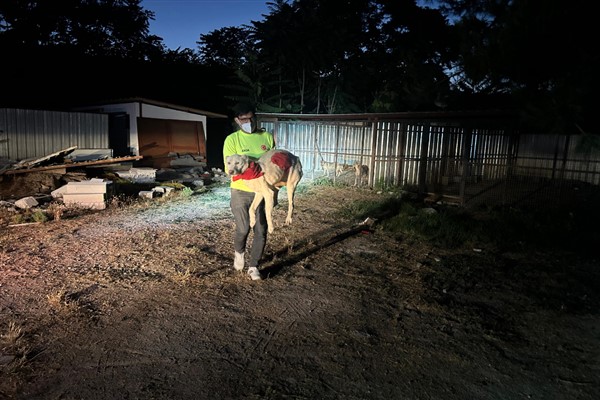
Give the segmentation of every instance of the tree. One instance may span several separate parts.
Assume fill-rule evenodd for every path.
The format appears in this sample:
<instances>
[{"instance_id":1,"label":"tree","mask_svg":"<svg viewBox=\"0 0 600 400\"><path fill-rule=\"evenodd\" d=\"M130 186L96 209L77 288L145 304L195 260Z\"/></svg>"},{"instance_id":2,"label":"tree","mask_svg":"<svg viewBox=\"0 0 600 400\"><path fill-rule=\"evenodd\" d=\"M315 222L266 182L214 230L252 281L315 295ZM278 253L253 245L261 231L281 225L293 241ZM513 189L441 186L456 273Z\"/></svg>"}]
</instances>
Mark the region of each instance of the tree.
<instances>
[{"instance_id":1,"label":"tree","mask_svg":"<svg viewBox=\"0 0 600 400\"><path fill-rule=\"evenodd\" d=\"M142 0L63 0L58 2L51 0L32 0L28 1L6 0L0 3L0 45L5 49L32 52L41 47L46 48L53 47L65 49L70 53L86 56L114 57L133 60L151 59L162 54L163 49L161 39L149 33L149 20L153 18L153 12L144 10L140 4Z\"/></svg>"},{"instance_id":2,"label":"tree","mask_svg":"<svg viewBox=\"0 0 600 400\"><path fill-rule=\"evenodd\" d=\"M7 0L0 3L0 47L9 63L4 63L5 72L16 84L1 92L0 101L14 106L33 107L64 107L75 103L106 98L137 95L148 81L144 77L159 79L152 76L151 63L163 63L168 55L183 60L189 55L183 53L169 54L165 49L160 38L149 34L149 21L153 16L152 12L142 10L139 0L66 0L58 2L50 0Z\"/></svg>"},{"instance_id":3,"label":"tree","mask_svg":"<svg viewBox=\"0 0 600 400\"><path fill-rule=\"evenodd\" d=\"M211 31L207 34L201 34L198 42L199 48L200 60L203 64L222 66L235 69L238 66L248 61L247 54L253 50L253 44L251 38L251 27L243 26L241 27L227 27Z\"/></svg>"},{"instance_id":4,"label":"tree","mask_svg":"<svg viewBox=\"0 0 600 400\"><path fill-rule=\"evenodd\" d=\"M480 0L440 0L442 11L453 20L459 34L457 42L460 47L460 54L455 65L454 88L472 97L477 94L507 94L524 113L525 119L532 127L546 131L569 132L577 133L594 129L591 120L595 114L594 99L600 88L600 79L597 72L600 68L600 57L598 51L585 45L595 34L595 13L590 2L582 0L565 1L549 0L542 4L533 0L503 0L491 2Z\"/></svg>"}]
</instances>

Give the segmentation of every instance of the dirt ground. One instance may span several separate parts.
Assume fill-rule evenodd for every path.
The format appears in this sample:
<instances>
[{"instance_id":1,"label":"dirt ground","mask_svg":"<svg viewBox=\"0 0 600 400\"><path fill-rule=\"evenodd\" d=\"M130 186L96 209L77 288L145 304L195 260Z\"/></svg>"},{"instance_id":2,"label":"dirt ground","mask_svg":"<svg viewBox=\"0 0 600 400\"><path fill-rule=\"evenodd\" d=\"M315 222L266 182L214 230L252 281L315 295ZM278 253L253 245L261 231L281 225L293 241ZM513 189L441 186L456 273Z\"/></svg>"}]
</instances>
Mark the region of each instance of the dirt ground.
<instances>
[{"instance_id":1,"label":"dirt ground","mask_svg":"<svg viewBox=\"0 0 600 400\"><path fill-rule=\"evenodd\" d=\"M391 238L382 229L364 227L338 211L358 200L378 200L382 195L373 191L349 187L305 186L297 196L293 226L283 227L287 202L283 195L274 217L278 227L268 239L262 281L254 281L232 269L232 219L230 214L228 188L216 184L205 193L144 206L110 207L106 210L44 223L0 228L0 399L440 399L453 400L476 399L597 399L600 395L600 282L597 259L558 249L541 252L525 247L520 251L502 253L486 248L439 249L425 243Z\"/></svg>"}]
</instances>

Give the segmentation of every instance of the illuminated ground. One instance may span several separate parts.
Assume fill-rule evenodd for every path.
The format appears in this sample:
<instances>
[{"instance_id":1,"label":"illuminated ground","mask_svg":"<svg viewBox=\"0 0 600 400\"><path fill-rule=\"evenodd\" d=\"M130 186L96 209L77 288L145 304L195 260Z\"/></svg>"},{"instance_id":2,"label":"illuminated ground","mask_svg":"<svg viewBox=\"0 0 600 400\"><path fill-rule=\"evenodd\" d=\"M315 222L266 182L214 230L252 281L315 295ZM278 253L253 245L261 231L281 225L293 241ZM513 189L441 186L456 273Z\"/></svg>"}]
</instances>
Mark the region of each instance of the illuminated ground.
<instances>
[{"instance_id":1,"label":"illuminated ground","mask_svg":"<svg viewBox=\"0 0 600 400\"><path fill-rule=\"evenodd\" d=\"M232 269L232 224L227 188L215 187L206 193L152 206L116 208L60 221L0 229L0 399L453 399L596 399L600 385L600 302L597 260L563 251L539 252L529 249L500 253L484 248L479 253L470 248L443 251L422 243L391 239L381 230L362 230L337 210L359 200L376 200L381 196L365 188L304 187L298 196L294 224L283 228L287 203L283 195L275 215L277 230L269 237L262 271L269 277L257 283Z\"/></svg>"}]
</instances>

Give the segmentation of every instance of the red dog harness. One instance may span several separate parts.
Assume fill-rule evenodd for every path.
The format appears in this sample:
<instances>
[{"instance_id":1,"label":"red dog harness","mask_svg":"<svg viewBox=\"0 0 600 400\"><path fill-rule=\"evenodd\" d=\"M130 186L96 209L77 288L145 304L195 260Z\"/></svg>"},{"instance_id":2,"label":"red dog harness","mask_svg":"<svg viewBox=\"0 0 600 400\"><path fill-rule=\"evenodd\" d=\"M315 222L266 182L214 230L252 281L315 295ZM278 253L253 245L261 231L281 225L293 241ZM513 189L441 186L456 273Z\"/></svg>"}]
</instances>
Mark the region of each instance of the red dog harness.
<instances>
[{"instance_id":1,"label":"red dog harness","mask_svg":"<svg viewBox=\"0 0 600 400\"><path fill-rule=\"evenodd\" d=\"M248 168L241 174L231 177L235 181L241 179L246 180L250 180L258 178L264 175L261 169L259 164L253 161L250 161ZM278 166L281 169L286 172L289 170L292 165L292 161L290 157L285 153L278 152L280 153L274 153L271 158L271 162Z\"/></svg>"},{"instance_id":2,"label":"red dog harness","mask_svg":"<svg viewBox=\"0 0 600 400\"><path fill-rule=\"evenodd\" d=\"M284 171L286 171L290 168L292 164L290 156L289 158L287 153L277 152L279 153L274 153L271 158L271 162L278 166L280 168Z\"/></svg>"},{"instance_id":3,"label":"red dog harness","mask_svg":"<svg viewBox=\"0 0 600 400\"><path fill-rule=\"evenodd\" d=\"M258 178L264 175L259 165L253 161L252 160L249 164L248 168L241 174L236 175L232 177L233 181L236 181L240 179L246 180L250 180Z\"/></svg>"}]
</instances>

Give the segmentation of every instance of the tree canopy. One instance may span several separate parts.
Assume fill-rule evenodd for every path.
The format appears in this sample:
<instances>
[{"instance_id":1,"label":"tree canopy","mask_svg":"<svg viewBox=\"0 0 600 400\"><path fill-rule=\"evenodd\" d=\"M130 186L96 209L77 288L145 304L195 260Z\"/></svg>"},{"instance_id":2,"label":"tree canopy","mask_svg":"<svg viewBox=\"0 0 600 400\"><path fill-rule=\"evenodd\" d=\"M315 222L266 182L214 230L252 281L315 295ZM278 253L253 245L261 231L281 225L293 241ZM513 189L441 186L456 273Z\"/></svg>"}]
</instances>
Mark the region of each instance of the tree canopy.
<instances>
[{"instance_id":1,"label":"tree canopy","mask_svg":"<svg viewBox=\"0 0 600 400\"><path fill-rule=\"evenodd\" d=\"M544 129L591 132L592 98L598 89L599 51L586 45L593 33L591 5L585 0L539 2L532 0L277 0L268 3L269 13L249 25L225 27L198 36L198 49L168 50L161 38L149 33L149 21L155 17L151 11L144 10L140 0L6 0L0 3L0 42L8 72L26 91L3 93L2 102L18 99L35 90L37 99L50 99L55 91L69 92L75 101L93 97L146 96L224 112L231 103L242 100L254 102L260 111L300 113L332 113L452 110L511 107L523 111L526 117Z\"/></svg>"}]
</instances>

